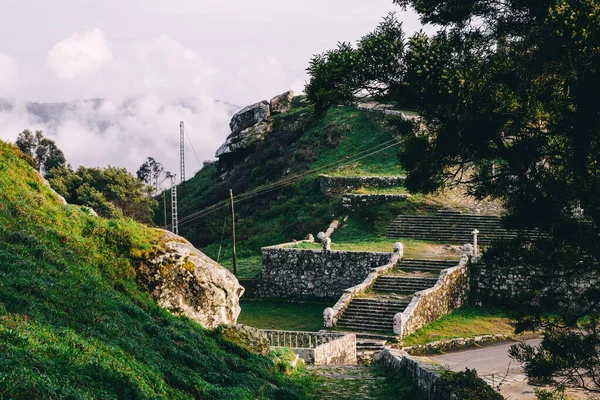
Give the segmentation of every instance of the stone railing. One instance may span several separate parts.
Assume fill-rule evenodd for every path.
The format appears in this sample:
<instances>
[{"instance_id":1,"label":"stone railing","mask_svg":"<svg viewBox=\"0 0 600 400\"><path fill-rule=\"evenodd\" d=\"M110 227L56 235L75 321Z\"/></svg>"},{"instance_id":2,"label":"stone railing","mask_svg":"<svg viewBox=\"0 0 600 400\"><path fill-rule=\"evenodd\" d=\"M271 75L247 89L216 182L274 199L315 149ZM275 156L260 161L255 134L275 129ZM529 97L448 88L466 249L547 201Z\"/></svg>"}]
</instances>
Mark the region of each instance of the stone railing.
<instances>
[{"instance_id":1,"label":"stone railing","mask_svg":"<svg viewBox=\"0 0 600 400\"><path fill-rule=\"evenodd\" d=\"M270 342L271 346L276 347L305 348L314 348L318 346L340 338L346 335L343 333L334 333L294 331L275 330L263 330Z\"/></svg>"},{"instance_id":2,"label":"stone railing","mask_svg":"<svg viewBox=\"0 0 600 400\"><path fill-rule=\"evenodd\" d=\"M434 364L426 359L420 359L416 357L412 357L402 350L385 349L378 354L375 362L394 375L402 375L411 377L413 381L417 384L425 399L432 400L449 400L453 398L448 387L443 380L441 373L444 369L439 366Z\"/></svg>"},{"instance_id":3,"label":"stone railing","mask_svg":"<svg viewBox=\"0 0 600 400\"><path fill-rule=\"evenodd\" d=\"M329 328L335 326L338 320L345 311L353 299L358 295L364 293L370 289L378 278L391 270L403 256L403 247L401 243L396 243L394 246L392 256L389 263L379 267L373 268L369 274L362 283L344 290L344 293L333 307L326 308L323 313L324 327Z\"/></svg>"},{"instance_id":4,"label":"stone railing","mask_svg":"<svg viewBox=\"0 0 600 400\"><path fill-rule=\"evenodd\" d=\"M408 307L401 313L396 314L394 318L394 332L401 338L405 337L427 324L451 312L461 306L467 299L469 286L467 267L469 260L469 256L465 253L459 262L458 266L446 269L442 271L434 287L420 291L415 293Z\"/></svg>"},{"instance_id":5,"label":"stone railing","mask_svg":"<svg viewBox=\"0 0 600 400\"><path fill-rule=\"evenodd\" d=\"M269 330L263 330L270 342L272 347L281 347L292 348L306 363L318 365L329 364L356 364L357 360L356 355L356 334L346 333L312 332Z\"/></svg>"}]
</instances>

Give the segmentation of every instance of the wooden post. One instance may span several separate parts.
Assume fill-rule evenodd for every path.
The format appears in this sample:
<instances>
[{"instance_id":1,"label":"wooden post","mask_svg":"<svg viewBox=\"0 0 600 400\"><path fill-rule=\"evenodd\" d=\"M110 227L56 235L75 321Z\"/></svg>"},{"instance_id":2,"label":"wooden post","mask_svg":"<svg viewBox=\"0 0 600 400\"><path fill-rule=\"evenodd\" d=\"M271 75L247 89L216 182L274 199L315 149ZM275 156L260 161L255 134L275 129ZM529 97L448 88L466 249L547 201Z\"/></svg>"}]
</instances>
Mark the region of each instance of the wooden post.
<instances>
[{"instance_id":1,"label":"wooden post","mask_svg":"<svg viewBox=\"0 0 600 400\"><path fill-rule=\"evenodd\" d=\"M230 201L232 217L232 243L233 265L233 272L234 276L237 276L237 268L236 249L235 228L235 220L234 205L234 201L232 189L230 189Z\"/></svg>"},{"instance_id":2,"label":"wooden post","mask_svg":"<svg viewBox=\"0 0 600 400\"><path fill-rule=\"evenodd\" d=\"M164 221L164 226L165 230L168 230L167 218L167 214L166 195L166 190L167 189L163 190L163 203Z\"/></svg>"}]
</instances>

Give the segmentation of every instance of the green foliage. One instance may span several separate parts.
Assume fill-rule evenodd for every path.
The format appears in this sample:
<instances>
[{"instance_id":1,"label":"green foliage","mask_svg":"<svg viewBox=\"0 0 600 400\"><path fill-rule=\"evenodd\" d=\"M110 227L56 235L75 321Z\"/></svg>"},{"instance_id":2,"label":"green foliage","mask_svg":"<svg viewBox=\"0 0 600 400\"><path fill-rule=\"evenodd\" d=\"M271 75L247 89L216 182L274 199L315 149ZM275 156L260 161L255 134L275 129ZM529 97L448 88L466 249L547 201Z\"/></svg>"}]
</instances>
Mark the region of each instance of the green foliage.
<instances>
[{"instance_id":1,"label":"green foliage","mask_svg":"<svg viewBox=\"0 0 600 400\"><path fill-rule=\"evenodd\" d=\"M446 372L443 376L443 380L448 386L450 392L459 399L470 400L503 400L504 398L501 394L497 392L483 380L477 376L477 372L474 370L469 370L468 367L465 371L457 372Z\"/></svg>"},{"instance_id":2,"label":"green foliage","mask_svg":"<svg viewBox=\"0 0 600 400\"><path fill-rule=\"evenodd\" d=\"M148 293L142 292L135 283L135 265L151 251L157 234L154 230L129 220L118 219L110 220L94 217L80 208L61 204L23 159L10 145L0 142L0 354L0 397L15 399L80 398L250 399L275 398L281 393L298 395L304 389L295 383L295 377L285 376L271 359L252 354L224 340L218 332L208 332L191 320L175 317L156 305Z\"/></svg>"},{"instance_id":3,"label":"green foliage","mask_svg":"<svg viewBox=\"0 0 600 400\"><path fill-rule=\"evenodd\" d=\"M108 218L118 218L124 216L144 223L151 222L154 210L157 206L157 202L151 197L151 188L131 175L125 168L110 167L104 168L91 168L81 167L74 171L65 167L53 169L48 176L51 186L71 204L76 204L92 208L101 216Z\"/></svg>"},{"instance_id":4,"label":"green foliage","mask_svg":"<svg viewBox=\"0 0 600 400\"><path fill-rule=\"evenodd\" d=\"M548 369L567 373L572 386L585 386L577 377L578 370L597 378L599 362L587 362L591 357L575 351L576 357L563 357L559 346L552 346L552 338L568 342L571 338L562 330L575 329L581 317L594 317L598 312L600 284L596 276L600 266L600 249L597 245L600 228L600 108L597 99L600 82L600 2L596 0L524 1L496 2L485 0L394 0L401 6L415 8L423 21L446 27L430 38L419 32L408 41L402 60L401 90L391 97L392 102L413 104L423 119L411 130L401 127L405 137L400 157L408 173L406 184L408 191L430 193L461 181L477 199L493 198L501 200L509 214L505 222L511 228L538 228L548 235L532 244L519 239L507 245L498 245L486 255L485 262L509 273L530 277L529 296L521 301L515 310L524 326L544 327L548 334L539 350L543 356L536 357L534 352L523 352L522 359L531 362L530 374L545 359ZM346 57L331 64L332 69L348 75L352 87L360 86L354 62ZM581 335L593 344L598 341L599 326L593 323ZM580 295L568 297L568 291L575 288L578 279L592 283ZM327 65L322 57L312 61L316 66ZM383 87L395 85L398 79L381 82ZM597 361L598 347L589 351ZM548 310L558 313L558 317L547 317ZM311 65L317 76L322 72ZM312 102L323 101L313 95ZM344 85L340 93L348 94Z\"/></svg>"},{"instance_id":5,"label":"green foliage","mask_svg":"<svg viewBox=\"0 0 600 400\"><path fill-rule=\"evenodd\" d=\"M66 166L66 160L63 153L56 145L54 141L44 136L42 131L36 131L34 135L30 130L25 130L19 134L15 143L23 153L35 160L35 168L41 173L45 175L54 168L61 168Z\"/></svg>"},{"instance_id":6,"label":"green foliage","mask_svg":"<svg viewBox=\"0 0 600 400\"><path fill-rule=\"evenodd\" d=\"M378 100L388 99L391 95L399 90L403 73L404 37L401 24L393 13L385 17L382 23L371 33L363 37L358 43L356 49L349 43L339 43L337 48L322 54L315 55L310 61L307 70L311 78L305 89L308 99L315 104L315 111L319 114L323 113L329 106L352 102L361 97L373 97Z\"/></svg>"},{"instance_id":7,"label":"green foliage","mask_svg":"<svg viewBox=\"0 0 600 400\"><path fill-rule=\"evenodd\" d=\"M156 189L166 179L171 177L171 172L165 172L163 165L152 157L148 157L146 161L139 168L136 173L137 178L146 184L152 186Z\"/></svg>"}]
</instances>

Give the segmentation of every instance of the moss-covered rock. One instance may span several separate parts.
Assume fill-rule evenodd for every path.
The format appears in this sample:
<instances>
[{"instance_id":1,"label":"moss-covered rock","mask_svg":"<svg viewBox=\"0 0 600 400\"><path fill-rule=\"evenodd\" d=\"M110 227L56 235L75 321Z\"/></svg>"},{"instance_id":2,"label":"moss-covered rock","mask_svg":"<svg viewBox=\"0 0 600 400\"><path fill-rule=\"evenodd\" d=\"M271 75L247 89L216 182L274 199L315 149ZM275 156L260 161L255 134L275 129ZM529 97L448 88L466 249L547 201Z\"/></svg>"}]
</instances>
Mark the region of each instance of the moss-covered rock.
<instances>
[{"instance_id":1,"label":"moss-covered rock","mask_svg":"<svg viewBox=\"0 0 600 400\"><path fill-rule=\"evenodd\" d=\"M259 329L243 325L235 325L233 326L222 326L222 331L223 337L230 341L251 352L257 354L268 355L270 351L270 343L265 333Z\"/></svg>"},{"instance_id":2,"label":"moss-covered rock","mask_svg":"<svg viewBox=\"0 0 600 400\"><path fill-rule=\"evenodd\" d=\"M157 230L158 239L151 255L137 266L137 279L139 284L147 289L161 306L175 314L185 316L198 322L208 329L213 329L222 324L229 325L235 324L241 310L239 300L244 290L234 275L198 250L186 240L167 231Z\"/></svg>"}]
</instances>

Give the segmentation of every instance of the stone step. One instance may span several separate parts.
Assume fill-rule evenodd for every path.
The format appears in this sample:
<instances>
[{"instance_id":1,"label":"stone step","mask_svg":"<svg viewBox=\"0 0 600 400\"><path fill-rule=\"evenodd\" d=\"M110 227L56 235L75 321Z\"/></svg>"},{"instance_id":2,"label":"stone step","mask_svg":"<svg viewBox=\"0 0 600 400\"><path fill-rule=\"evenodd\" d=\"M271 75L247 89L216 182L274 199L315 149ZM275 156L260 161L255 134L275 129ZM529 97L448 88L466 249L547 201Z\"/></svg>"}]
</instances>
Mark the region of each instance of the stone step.
<instances>
[{"instance_id":1,"label":"stone step","mask_svg":"<svg viewBox=\"0 0 600 400\"><path fill-rule=\"evenodd\" d=\"M358 319L350 319L348 320L342 320L338 321L338 326L344 327L351 326L358 326L369 327L373 330L385 331L389 331L393 330L393 320L377 322L375 321L370 321Z\"/></svg>"},{"instance_id":2,"label":"stone step","mask_svg":"<svg viewBox=\"0 0 600 400\"><path fill-rule=\"evenodd\" d=\"M362 332L366 331L368 332L372 332L384 334L393 334L393 326L391 325L387 328L382 328L377 326L373 326L360 324L345 324L339 326L342 327L346 330Z\"/></svg>"},{"instance_id":3,"label":"stone step","mask_svg":"<svg viewBox=\"0 0 600 400\"><path fill-rule=\"evenodd\" d=\"M370 315L372 316L360 315L351 315L346 313L337 321L345 321L354 320L363 322L368 323L373 323L377 324L382 323L388 324L393 322L393 319L396 313L387 315L380 316Z\"/></svg>"},{"instance_id":4,"label":"stone step","mask_svg":"<svg viewBox=\"0 0 600 400\"><path fill-rule=\"evenodd\" d=\"M407 302L406 306L396 307L389 308L389 307L384 308L382 307L362 307L354 305L354 307L352 304L347 308L345 312L353 313L358 314L371 314L369 313L378 314L385 314L392 313L401 312L408 306Z\"/></svg>"},{"instance_id":5,"label":"stone step","mask_svg":"<svg viewBox=\"0 0 600 400\"><path fill-rule=\"evenodd\" d=\"M356 327L371 328L368 330L389 331L393 331L393 320L385 321L378 323L370 321L356 320L342 320L342 319L338 321L338 326L345 327L350 327L348 326Z\"/></svg>"},{"instance_id":6,"label":"stone step","mask_svg":"<svg viewBox=\"0 0 600 400\"><path fill-rule=\"evenodd\" d=\"M392 316L400 312L403 312L405 308L401 309L389 310L382 311L384 310L350 310L348 309L342 314L346 316L350 316L363 317L361 316L368 317L375 316L385 318Z\"/></svg>"},{"instance_id":7,"label":"stone step","mask_svg":"<svg viewBox=\"0 0 600 400\"><path fill-rule=\"evenodd\" d=\"M387 276L382 276L377 279L375 283L395 283L402 284L400 283L411 284L429 284L437 282L437 278L419 277L411 277L397 276L385 275Z\"/></svg>"},{"instance_id":8,"label":"stone step","mask_svg":"<svg viewBox=\"0 0 600 400\"><path fill-rule=\"evenodd\" d=\"M401 306L406 305L407 302L390 300L377 299L377 298L360 297L358 298L353 298L352 303L356 304L360 304L383 305L392 307L397 306Z\"/></svg>"}]
</instances>

